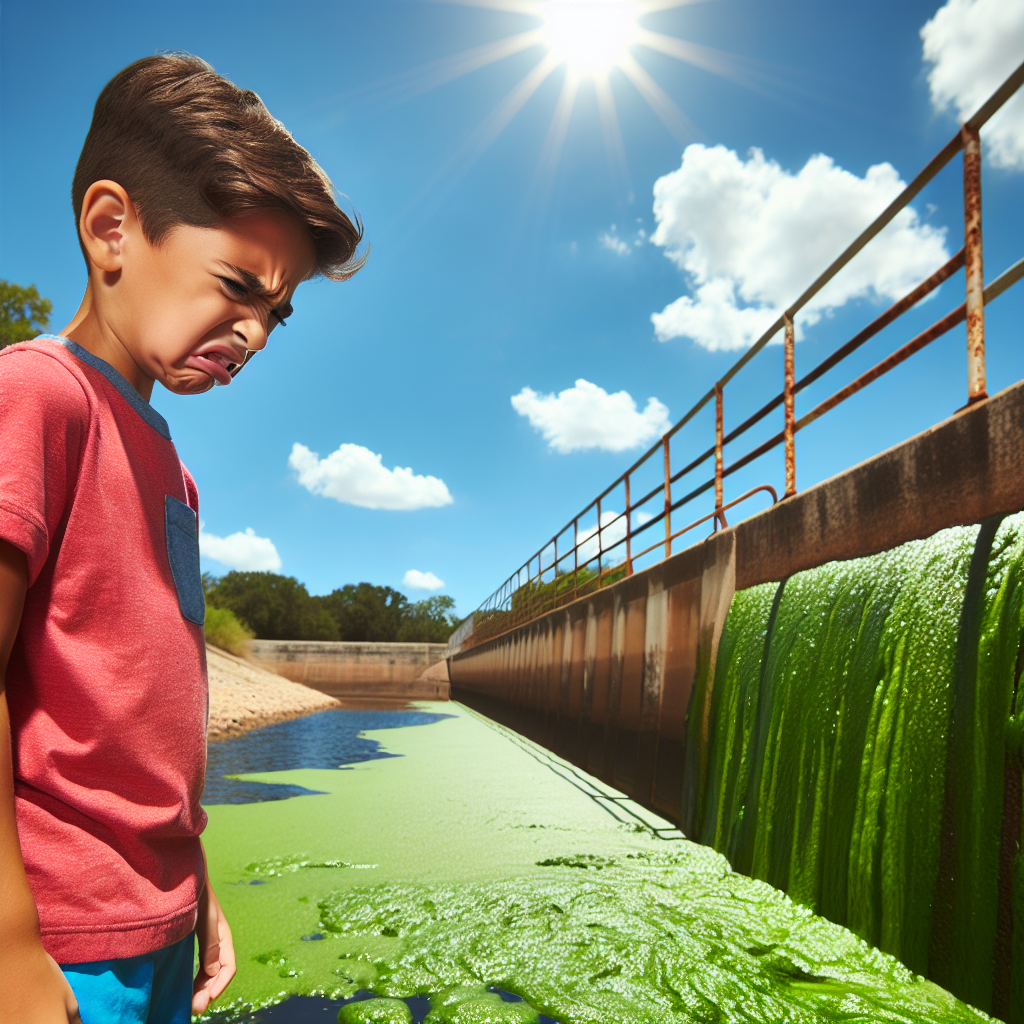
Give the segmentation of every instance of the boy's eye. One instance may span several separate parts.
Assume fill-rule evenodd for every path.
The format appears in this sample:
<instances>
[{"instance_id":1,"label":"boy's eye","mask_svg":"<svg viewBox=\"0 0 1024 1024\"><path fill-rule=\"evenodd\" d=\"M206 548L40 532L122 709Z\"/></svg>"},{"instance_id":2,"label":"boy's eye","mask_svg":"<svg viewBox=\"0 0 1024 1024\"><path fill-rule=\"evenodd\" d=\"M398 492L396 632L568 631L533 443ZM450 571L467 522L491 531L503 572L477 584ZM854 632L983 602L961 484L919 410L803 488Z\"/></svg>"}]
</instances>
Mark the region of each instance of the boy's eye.
<instances>
[{"instance_id":1,"label":"boy's eye","mask_svg":"<svg viewBox=\"0 0 1024 1024\"><path fill-rule=\"evenodd\" d=\"M253 298L250 289L242 283L230 277L224 276L217 277L226 291L235 299L241 301L249 301ZM287 302L280 306L269 310L269 315L281 326L286 326L286 318L292 314L291 304Z\"/></svg>"},{"instance_id":2,"label":"boy's eye","mask_svg":"<svg viewBox=\"0 0 1024 1024\"><path fill-rule=\"evenodd\" d=\"M231 278L222 276L218 278L232 296L241 299L248 297L248 290L243 284Z\"/></svg>"}]
</instances>

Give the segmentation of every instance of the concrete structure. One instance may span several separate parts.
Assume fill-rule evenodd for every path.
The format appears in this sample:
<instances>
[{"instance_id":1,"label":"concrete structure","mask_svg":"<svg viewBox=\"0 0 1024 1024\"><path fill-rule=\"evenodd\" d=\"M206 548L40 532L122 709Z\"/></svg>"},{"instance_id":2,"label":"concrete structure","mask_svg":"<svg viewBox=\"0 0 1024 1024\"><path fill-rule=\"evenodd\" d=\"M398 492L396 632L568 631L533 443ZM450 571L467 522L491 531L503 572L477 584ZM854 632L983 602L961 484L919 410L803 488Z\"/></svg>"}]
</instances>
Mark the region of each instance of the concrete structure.
<instances>
[{"instance_id":1,"label":"concrete structure","mask_svg":"<svg viewBox=\"0 0 1024 1024\"><path fill-rule=\"evenodd\" d=\"M421 679L425 671L445 658L446 645L421 643L374 643L254 640L249 642L248 660L267 670L340 699L448 700L447 678Z\"/></svg>"},{"instance_id":2,"label":"concrete structure","mask_svg":"<svg viewBox=\"0 0 1024 1024\"><path fill-rule=\"evenodd\" d=\"M1024 386L1022 382L844 473L710 537L659 564L498 637L471 647L472 637L461 637L448 662L453 696L538 741L675 822L687 820L688 790L700 752L684 749L684 725L695 680L713 671L720 633L734 592L831 561L873 554L951 526L973 524L988 516L1024 510Z\"/></svg>"}]
</instances>

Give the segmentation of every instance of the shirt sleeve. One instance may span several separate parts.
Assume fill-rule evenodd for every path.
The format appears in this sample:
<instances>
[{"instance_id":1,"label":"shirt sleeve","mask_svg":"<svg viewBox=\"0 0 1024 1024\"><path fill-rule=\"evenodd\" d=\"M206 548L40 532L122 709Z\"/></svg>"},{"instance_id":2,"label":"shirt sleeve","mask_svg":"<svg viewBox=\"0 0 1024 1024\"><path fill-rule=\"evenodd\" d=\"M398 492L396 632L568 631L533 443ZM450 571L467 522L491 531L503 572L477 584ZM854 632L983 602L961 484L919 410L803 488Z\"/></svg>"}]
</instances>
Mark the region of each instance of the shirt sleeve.
<instances>
[{"instance_id":1,"label":"shirt sleeve","mask_svg":"<svg viewBox=\"0 0 1024 1024\"><path fill-rule=\"evenodd\" d=\"M187 498L187 503L196 514L198 523L199 505L199 498L197 486L192 476L183 463L180 462Z\"/></svg>"},{"instance_id":2,"label":"shirt sleeve","mask_svg":"<svg viewBox=\"0 0 1024 1024\"><path fill-rule=\"evenodd\" d=\"M0 538L21 549L27 557L29 586L33 585L48 557L53 540L62 523L77 481L78 467L89 428L89 402L77 378L58 360L37 350L14 347L0 354Z\"/></svg>"}]
</instances>

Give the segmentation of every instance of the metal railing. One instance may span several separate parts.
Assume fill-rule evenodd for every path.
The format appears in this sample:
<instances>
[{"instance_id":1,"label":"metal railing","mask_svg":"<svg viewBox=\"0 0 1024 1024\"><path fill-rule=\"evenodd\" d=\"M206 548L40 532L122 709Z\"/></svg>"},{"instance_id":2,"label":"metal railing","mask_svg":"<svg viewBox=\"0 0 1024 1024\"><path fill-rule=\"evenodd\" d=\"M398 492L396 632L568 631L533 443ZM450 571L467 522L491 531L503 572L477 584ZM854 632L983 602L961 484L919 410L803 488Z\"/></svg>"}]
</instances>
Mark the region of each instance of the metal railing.
<instances>
[{"instance_id":1,"label":"metal railing","mask_svg":"<svg viewBox=\"0 0 1024 1024\"><path fill-rule=\"evenodd\" d=\"M984 306L1024 276L1023 258L984 287L981 221L981 126L1024 84L1024 64L1020 65L913 180L768 329L759 339L669 431L513 574L460 627L453 639L466 648L505 632L632 573L635 562L663 547L663 558L671 556L673 540L712 519L716 530L728 526L725 513L758 493L769 493L773 504L779 500L773 486L761 485L726 503L723 480L781 444L784 448L785 482L784 499L797 494L795 434L965 320L967 324L967 406L987 398L985 355ZM796 377L794 316L915 198L959 151L963 150L964 246L950 260L797 381ZM961 269L965 268L965 302L797 419L794 398ZM724 431L724 387L782 330L784 349L784 389L732 430ZM670 440L713 400L715 404L715 443L673 472ZM782 405L783 429L725 466L724 449ZM714 511L673 531L672 514L714 487ZM637 499L631 492L634 479L661 454L663 479ZM714 476L673 499L673 486L714 456ZM637 538L662 523L665 536L637 550ZM609 510L620 487L623 512ZM571 532L571 544L559 550L559 541ZM592 514L596 525L580 529Z\"/></svg>"}]
</instances>

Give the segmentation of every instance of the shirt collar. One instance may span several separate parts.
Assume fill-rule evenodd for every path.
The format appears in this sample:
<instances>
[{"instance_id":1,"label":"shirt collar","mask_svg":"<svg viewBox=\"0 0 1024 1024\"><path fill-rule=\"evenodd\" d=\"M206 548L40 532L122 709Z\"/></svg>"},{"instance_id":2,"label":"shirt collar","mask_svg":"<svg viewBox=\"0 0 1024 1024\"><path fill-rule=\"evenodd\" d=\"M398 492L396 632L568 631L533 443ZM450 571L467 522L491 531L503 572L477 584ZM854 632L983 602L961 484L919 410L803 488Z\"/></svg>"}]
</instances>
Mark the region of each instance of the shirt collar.
<instances>
[{"instance_id":1,"label":"shirt collar","mask_svg":"<svg viewBox=\"0 0 1024 1024\"><path fill-rule=\"evenodd\" d=\"M134 410L154 429L167 440L171 440L168 423L113 366L93 354L71 339L60 336L43 334L40 338L60 344L80 360L98 371L105 376Z\"/></svg>"}]
</instances>

